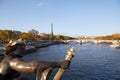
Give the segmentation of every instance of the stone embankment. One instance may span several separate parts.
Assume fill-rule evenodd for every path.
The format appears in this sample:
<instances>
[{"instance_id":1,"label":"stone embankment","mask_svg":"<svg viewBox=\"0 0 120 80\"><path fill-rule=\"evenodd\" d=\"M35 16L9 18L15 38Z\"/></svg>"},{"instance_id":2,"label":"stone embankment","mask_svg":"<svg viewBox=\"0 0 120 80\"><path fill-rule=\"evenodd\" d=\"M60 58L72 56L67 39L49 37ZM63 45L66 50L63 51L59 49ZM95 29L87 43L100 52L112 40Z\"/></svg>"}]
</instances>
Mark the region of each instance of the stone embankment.
<instances>
[{"instance_id":1,"label":"stone embankment","mask_svg":"<svg viewBox=\"0 0 120 80\"><path fill-rule=\"evenodd\" d=\"M30 53L28 52L33 52L37 50L39 48L41 48L49 46L55 44L63 44L63 42L62 42L58 40L59 41L53 41L44 40L40 41L29 41L25 44L27 45L26 48L27 52Z\"/></svg>"},{"instance_id":2,"label":"stone embankment","mask_svg":"<svg viewBox=\"0 0 120 80\"><path fill-rule=\"evenodd\" d=\"M49 46L55 43L51 42L53 41L49 41L45 40L47 41L43 40L45 41L30 41L26 42L26 53L28 54L34 52L39 48L41 48ZM8 44L6 43L1 43L0 46L0 61L3 59L4 55L3 56L4 52L4 48L3 50L4 45ZM22 54L25 55L27 54Z\"/></svg>"},{"instance_id":3,"label":"stone embankment","mask_svg":"<svg viewBox=\"0 0 120 80\"><path fill-rule=\"evenodd\" d=\"M39 48L41 48L49 46L53 44L53 42L51 41L30 41L26 43L26 46L27 44L26 49L28 53L30 52L33 52L37 50Z\"/></svg>"},{"instance_id":4,"label":"stone embankment","mask_svg":"<svg viewBox=\"0 0 120 80\"><path fill-rule=\"evenodd\" d=\"M28 54L34 52L39 48L41 48L49 46L55 44L61 44L61 41L50 41L46 40L43 40L39 41L27 41L26 44L26 53ZM1 43L0 46L0 57L2 57L4 52L3 48L5 44L6 45L8 43ZM22 54L25 55L27 54Z\"/></svg>"}]
</instances>

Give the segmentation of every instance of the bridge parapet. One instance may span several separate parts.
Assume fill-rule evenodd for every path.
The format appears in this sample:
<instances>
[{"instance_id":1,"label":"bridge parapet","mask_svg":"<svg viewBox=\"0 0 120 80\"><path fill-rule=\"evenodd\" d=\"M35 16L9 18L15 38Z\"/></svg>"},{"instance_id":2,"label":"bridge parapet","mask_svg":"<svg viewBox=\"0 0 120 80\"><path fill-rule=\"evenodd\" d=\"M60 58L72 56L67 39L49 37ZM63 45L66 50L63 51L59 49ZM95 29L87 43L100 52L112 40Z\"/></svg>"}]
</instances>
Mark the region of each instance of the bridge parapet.
<instances>
[{"instance_id":1,"label":"bridge parapet","mask_svg":"<svg viewBox=\"0 0 120 80\"><path fill-rule=\"evenodd\" d=\"M76 42L80 43L83 42L81 43L85 42L89 42L100 43L104 42L105 43L110 43L115 44L120 43L116 40L99 40L87 39L80 39L76 40L63 40L61 41L67 43L72 42Z\"/></svg>"}]
</instances>

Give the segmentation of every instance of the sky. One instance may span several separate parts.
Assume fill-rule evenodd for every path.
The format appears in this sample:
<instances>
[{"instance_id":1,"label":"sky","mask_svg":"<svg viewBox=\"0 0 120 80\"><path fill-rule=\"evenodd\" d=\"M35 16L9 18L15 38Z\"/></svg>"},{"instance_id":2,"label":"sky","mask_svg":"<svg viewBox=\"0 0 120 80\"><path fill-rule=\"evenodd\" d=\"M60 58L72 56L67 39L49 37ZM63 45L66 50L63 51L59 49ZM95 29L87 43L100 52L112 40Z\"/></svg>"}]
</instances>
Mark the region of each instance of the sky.
<instances>
[{"instance_id":1,"label":"sky","mask_svg":"<svg viewBox=\"0 0 120 80\"><path fill-rule=\"evenodd\" d=\"M55 35L59 34L69 36L99 36L110 35L116 33L120 33L120 0L0 0L0 30L8 29L9 30L16 30L24 32L27 32L31 30L32 28L40 32L38 33L51 33L51 24L53 24L53 30Z\"/></svg>"}]
</instances>

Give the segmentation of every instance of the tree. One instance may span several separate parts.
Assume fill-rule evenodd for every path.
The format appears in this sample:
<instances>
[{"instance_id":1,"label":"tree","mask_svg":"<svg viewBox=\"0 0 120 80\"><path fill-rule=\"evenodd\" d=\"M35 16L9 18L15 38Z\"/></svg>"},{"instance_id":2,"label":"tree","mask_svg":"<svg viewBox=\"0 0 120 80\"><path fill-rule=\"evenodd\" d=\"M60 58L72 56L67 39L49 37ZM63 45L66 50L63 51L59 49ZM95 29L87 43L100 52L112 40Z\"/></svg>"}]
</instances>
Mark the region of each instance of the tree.
<instances>
[{"instance_id":1,"label":"tree","mask_svg":"<svg viewBox=\"0 0 120 80\"><path fill-rule=\"evenodd\" d=\"M6 41L13 40L17 39L14 37L16 37L15 33L10 30L3 30L1 31L0 32L0 37L1 41Z\"/></svg>"},{"instance_id":2,"label":"tree","mask_svg":"<svg viewBox=\"0 0 120 80\"><path fill-rule=\"evenodd\" d=\"M120 37L120 33L117 33L112 35L113 39L118 40Z\"/></svg>"},{"instance_id":3,"label":"tree","mask_svg":"<svg viewBox=\"0 0 120 80\"><path fill-rule=\"evenodd\" d=\"M56 40L60 40L61 39L60 35L55 35Z\"/></svg>"},{"instance_id":4,"label":"tree","mask_svg":"<svg viewBox=\"0 0 120 80\"><path fill-rule=\"evenodd\" d=\"M32 30L28 31L28 36L30 40L36 40L37 39L37 35L40 33L36 30L34 29L30 29Z\"/></svg>"},{"instance_id":5,"label":"tree","mask_svg":"<svg viewBox=\"0 0 120 80\"><path fill-rule=\"evenodd\" d=\"M20 34L19 37L20 38L25 39L29 39L28 35L29 34L24 32Z\"/></svg>"},{"instance_id":6,"label":"tree","mask_svg":"<svg viewBox=\"0 0 120 80\"><path fill-rule=\"evenodd\" d=\"M49 40L50 38L50 34L42 33L40 35L41 40Z\"/></svg>"},{"instance_id":7,"label":"tree","mask_svg":"<svg viewBox=\"0 0 120 80\"><path fill-rule=\"evenodd\" d=\"M62 39L67 40L70 38L68 36L63 36L65 37Z\"/></svg>"}]
</instances>

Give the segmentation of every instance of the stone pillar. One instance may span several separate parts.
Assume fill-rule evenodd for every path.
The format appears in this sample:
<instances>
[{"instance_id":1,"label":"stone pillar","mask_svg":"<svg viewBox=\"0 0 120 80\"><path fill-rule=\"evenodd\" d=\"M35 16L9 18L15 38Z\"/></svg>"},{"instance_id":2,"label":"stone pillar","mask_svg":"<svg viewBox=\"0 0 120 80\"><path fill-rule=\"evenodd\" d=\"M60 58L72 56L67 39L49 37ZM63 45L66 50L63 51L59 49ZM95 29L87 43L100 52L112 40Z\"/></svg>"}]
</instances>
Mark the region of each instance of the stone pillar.
<instances>
[{"instance_id":1,"label":"stone pillar","mask_svg":"<svg viewBox=\"0 0 120 80\"><path fill-rule=\"evenodd\" d=\"M82 40L80 40L79 44L82 45Z\"/></svg>"}]
</instances>

